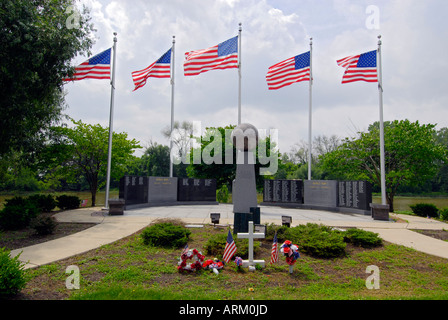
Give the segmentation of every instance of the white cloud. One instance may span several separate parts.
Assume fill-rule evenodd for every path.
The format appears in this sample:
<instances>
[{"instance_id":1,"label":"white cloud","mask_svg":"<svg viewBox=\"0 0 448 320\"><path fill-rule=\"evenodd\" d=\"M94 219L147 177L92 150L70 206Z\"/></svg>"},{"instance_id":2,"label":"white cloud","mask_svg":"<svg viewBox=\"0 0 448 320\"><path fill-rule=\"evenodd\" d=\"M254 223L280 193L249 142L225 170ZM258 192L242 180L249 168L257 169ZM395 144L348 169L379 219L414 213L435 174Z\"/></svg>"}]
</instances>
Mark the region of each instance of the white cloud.
<instances>
[{"instance_id":1,"label":"white cloud","mask_svg":"<svg viewBox=\"0 0 448 320\"><path fill-rule=\"evenodd\" d=\"M341 84L343 69L336 65L336 60L345 56L373 50L377 47L377 35L381 33L383 42L384 108L385 120L404 119L419 120L423 123L438 123L439 127L448 126L446 76L448 65L445 55L447 48L448 24L444 15L448 6L443 0L371 1L328 0L324 1L249 0L245 1L231 0L150 1L136 0L131 1L83 0L91 8L93 21L97 30L93 54L112 46L113 31L118 32L117 82L114 130L128 132L130 136L141 141L152 139L159 143L168 144L159 131L170 123L171 88L168 79L149 79L145 87L133 93L131 72L148 66L171 47L172 35L176 35L176 64L175 119L180 120L201 121L204 126L225 126L237 122L237 70L213 71L194 77L183 77L184 52L209 47L238 34L238 23L242 21L242 69L243 75L242 112L243 122L250 122L263 129L279 128L280 152L287 152L294 143L308 138L308 83L299 83L274 91L267 90L265 78L268 67L280 61L309 50L309 36L313 37L313 62L315 82L313 88L313 134L337 135L341 137L353 135L355 129L364 130L378 118L378 91L375 84L365 83ZM110 87L106 81L87 80L67 85L68 114L85 122L107 124L109 115ZM365 25L367 5L376 5L380 10L380 30L368 30Z\"/></svg>"}]
</instances>

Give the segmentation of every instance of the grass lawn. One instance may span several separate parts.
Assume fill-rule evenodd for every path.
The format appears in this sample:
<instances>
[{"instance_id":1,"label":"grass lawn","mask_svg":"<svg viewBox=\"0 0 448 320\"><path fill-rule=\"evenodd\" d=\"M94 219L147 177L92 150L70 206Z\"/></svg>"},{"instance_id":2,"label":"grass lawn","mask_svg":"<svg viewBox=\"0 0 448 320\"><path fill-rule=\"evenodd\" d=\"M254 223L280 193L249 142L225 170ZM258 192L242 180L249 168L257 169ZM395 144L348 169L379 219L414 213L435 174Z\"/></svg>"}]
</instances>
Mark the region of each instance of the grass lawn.
<instances>
[{"instance_id":1,"label":"grass lawn","mask_svg":"<svg viewBox=\"0 0 448 320\"><path fill-rule=\"evenodd\" d=\"M261 300L367 299L448 299L448 260L427 255L405 247L386 243L381 248L367 249L347 245L347 256L342 258L328 259L319 259L303 254L294 267L294 273L290 275L284 258L280 256L280 262L274 265L269 264L272 241L262 241L260 249L255 258L265 260L267 267L260 271L250 272L246 270L237 271L233 260L217 275L205 269L197 273L178 273L177 266L181 249L166 249L144 245L139 232L129 237L81 255L28 271L29 282L17 299L62 299L101 300L105 299L130 300L148 299L153 300L210 300ZM216 233L227 233L226 229L216 229L210 226L198 229L193 227L188 246L203 252L204 245L209 236ZM68 290L65 285L66 280L69 275L65 273L67 266L76 265L80 270L80 290ZM368 265L376 265L380 271L380 288L376 290L366 289L367 269Z\"/></svg>"}]
</instances>

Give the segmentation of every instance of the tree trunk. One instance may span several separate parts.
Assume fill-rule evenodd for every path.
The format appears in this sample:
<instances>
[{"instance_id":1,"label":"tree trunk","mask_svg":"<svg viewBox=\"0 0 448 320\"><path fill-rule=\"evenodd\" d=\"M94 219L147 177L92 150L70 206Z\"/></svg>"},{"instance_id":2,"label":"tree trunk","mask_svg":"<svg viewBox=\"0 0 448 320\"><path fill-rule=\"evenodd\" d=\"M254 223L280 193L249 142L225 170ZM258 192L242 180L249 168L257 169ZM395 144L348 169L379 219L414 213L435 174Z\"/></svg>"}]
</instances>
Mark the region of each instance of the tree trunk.
<instances>
[{"instance_id":1,"label":"tree trunk","mask_svg":"<svg viewBox=\"0 0 448 320\"><path fill-rule=\"evenodd\" d=\"M97 176L95 177L93 177L92 182L90 185L90 189L92 200L92 207L95 207L96 205L96 197L98 182Z\"/></svg>"},{"instance_id":2,"label":"tree trunk","mask_svg":"<svg viewBox=\"0 0 448 320\"><path fill-rule=\"evenodd\" d=\"M92 203L92 207L95 207L96 203L96 191L92 190L91 191L91 197Z\"/></svg>"},{"instance_id":3,"label":"tree trunk","mask_svg":"<svg viewBox=\"0 0 448 320\"><path fill-rule=\"evenodd\" d=\"M387 201L390 207L390 212L394 212L394 203L393 205L394 197L395 193L390 192L392 193L387 193Z\"/></svg>"}]
</instances>

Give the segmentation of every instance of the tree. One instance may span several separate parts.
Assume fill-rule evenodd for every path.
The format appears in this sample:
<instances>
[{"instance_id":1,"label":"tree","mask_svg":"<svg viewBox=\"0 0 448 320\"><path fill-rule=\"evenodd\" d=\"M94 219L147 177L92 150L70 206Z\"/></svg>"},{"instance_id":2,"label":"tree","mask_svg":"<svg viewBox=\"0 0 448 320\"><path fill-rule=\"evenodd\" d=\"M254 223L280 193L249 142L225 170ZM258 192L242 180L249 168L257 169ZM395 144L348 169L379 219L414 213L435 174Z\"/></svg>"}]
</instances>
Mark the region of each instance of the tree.
<instances>
[{"instance_id":1,"label":"tree","mask_svg":"<svg viewBox=\"0 0 448 320\"><path fill-rule=\"evenodd\" d=\"M437 161L446 161L447 151L435 142L434 133L434 124L420 125L418 121L413 123L408 120L397 121L384 123L385 143L386 194L388 203L392 212L394 197L400 185L419 184L430 178L437 172ZM346 138L341 146L332 152L326 154L321 158L324 169L332 173L343 175L350 179L365 179L379 186L381 185L379 134L379 123L377 122L369 127L368 132L360 132L357 138Z\"/></svg>"},{"instance_id":2,"label":"tree","mask_svg":"<svg viewBox=\"0 0 448 320\"><path fill-rule=\"evenodd\" d=\"M209 178L216 179L218 188L224 185L231 186L236 174L236 149L230 139L230 133L236 127L230 124L230 126L214 128L215 127L207 128L205 134L201 137L197 138L197 143L201 146L191 150L190 155L189 164L187 171L189 177L202 178ZM265 178L271 178L273 175L264 175L260 174L260 169L270 167L272 161L277 162L273 165L275 172L277 172L279 160L280 161L278 153L276 153L274 144L271 147L270 136L266 140L259 143L254 153L256 154L255 171L257 189L263 188ZM229 152L231 160L226 158L226 152ZM259 146L263 146L263 150L259 150ZM264 160L268 160L270 162L266 164ZM199 154L200 156L200 161L197 160ZM260 156L265 159L260 161Z\"/></svg>"},{"instance_id":3,"label":"tree","mask_svg":"<svg viewBox=\"0 0 448 320\"><path fill-rule=\"evenodd\" d=\"M328 137L324 135L321 135L314 137L312 145L313 150L312 155L312 160L313 164L319 160L319 157L323 155L336 149L340 144L340 139L335 135ZM300 164L307 164L309 155L309 145L307 141L303 140L302 139L299 143L295 143L291 149L291 152L289 153L289 157L293 163Z\"/></svg>"},{"instance_id":4,"label":"tree","mask_svg":"<svg viewBox=\"0 0 448 320\"><path fill-rule=\"evenodd\" d=\"M432 181L433 188L440 192L448 192L448 161L444 161L439 164L439 168L438 172ZM448 155L448 128L441 128L435 135L436 142L445 149Z\"/></svg>"},{"instance_id":5,"label":"tree","mask_svg":"<svg viewBox=\"0 0 448 320\"><path fill-rule=\"evenodd\" d=\"M0 64L0 157L13 150L32 150L43 143L45 131L52 125L61 118L61 112L64 107L63 79L67 74L74 73L69 62L78 54L87 53L92 46L90 16L86 8L76 18L77 24L72 28L67 27L66 21L71 17L66 13L68 8L76 2L72 0L15 0L15 1L0 1Z\"/></svg>"},{"instance_id":6,"label":"tree","mask_svg":"<svg viewBox=\"0 0 448 320\"><path fill-rule=\"evenodd\" d=\"M42 157L46 161L41 165L51 168L54 173L70 181L76 181L80 176L84 176L88 183L92 197L92 206L96 205L96 193L101 187L105 185L105 180L107 167L109 128L105 128L98 124L94 125L84 123L72 120L75 128L68 128L67 126L51 127L52 137ZM127 168L127 165L132 156L134 149L141 148L136 139L128 140L127 133L117 133L113 132L112 150L111 173L111 179L118 179L123 176Z\"/></svg>"},{"instance_id":7,"label":"tree","mask_svg":"<svg viewBox=\"0 0 448 320\"><path fill-rule=\"evenodd\" d=\"M142 175L147 176L169 177L170 151L168 146L160 145L155 142L151 142L149 146L146 150L144 154L141 158L142 168L143 170Z\"/></svg>"},{"instance_id":8,"label":"tree","mask_svg":"<svg viewBox=\"0 0 448 320\"><path fill-rule=\"evenodd\" d=\"M165 127L162 131L164 137L173 142L173 147L174 151L172 156L176 155L180 159L180 163L173 166L174 172L174 176L179 177L187 177L187 164L188 152L191 147L191 139L193 136L194 129L193 127L193 123L188 121L184 121L181 123L175 120L173 127L173 132L170 126ZM177 154L174 153L177 149Z\"/></svg>"}]
</instances>

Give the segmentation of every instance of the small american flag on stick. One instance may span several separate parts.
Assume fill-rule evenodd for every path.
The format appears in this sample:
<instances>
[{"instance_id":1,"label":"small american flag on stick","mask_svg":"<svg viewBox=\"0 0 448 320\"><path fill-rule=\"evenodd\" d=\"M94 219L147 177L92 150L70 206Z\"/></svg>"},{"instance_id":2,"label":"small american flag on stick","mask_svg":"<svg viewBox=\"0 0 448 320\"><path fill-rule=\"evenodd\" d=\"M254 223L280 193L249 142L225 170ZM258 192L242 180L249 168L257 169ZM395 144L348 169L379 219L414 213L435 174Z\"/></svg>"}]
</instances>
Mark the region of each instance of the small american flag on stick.
<instances>
[{"instance_id":1,"label":"small american flag on stick","mask_svg":"<svg viewBox=\"0 0 448 320\"><path fill-rule=\"evenodd\" d=\"M274 236L273 243L271 253L271 258L270 263L272 264L278 262L279 258L278 251L278 243L277 234L276 232Z\"/></svg>"},{"instance_id":2,"label":"small american flag on stick","mask_svg":"<svg viewBox=\"0 0 448 320\"><path fill-rule=\"evenodd\" d=\"M237 250L234 240L230 231L229 229L227 239L223 256L223 260L227 263L228 263Z\"/></svg>"}]
</instances>

